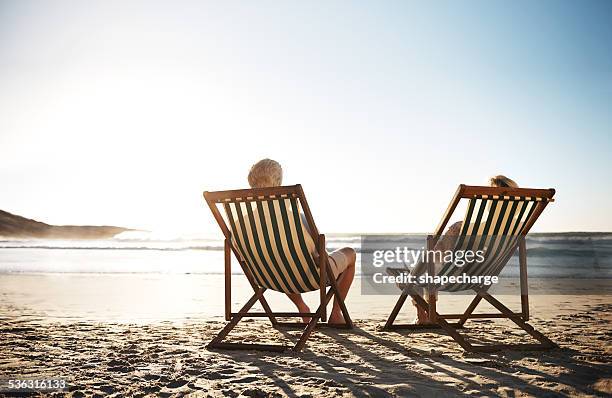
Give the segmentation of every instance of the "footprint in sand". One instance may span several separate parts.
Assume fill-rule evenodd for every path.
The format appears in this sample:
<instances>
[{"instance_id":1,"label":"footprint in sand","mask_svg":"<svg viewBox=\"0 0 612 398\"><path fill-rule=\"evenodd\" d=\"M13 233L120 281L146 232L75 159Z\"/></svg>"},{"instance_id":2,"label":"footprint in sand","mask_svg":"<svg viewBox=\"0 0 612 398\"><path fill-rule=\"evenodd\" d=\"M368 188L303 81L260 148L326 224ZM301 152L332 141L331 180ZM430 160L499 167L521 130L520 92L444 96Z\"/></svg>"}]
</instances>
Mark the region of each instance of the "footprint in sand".
<instances>
[{"instance_id":1,"label":"footprint in sand","mask_svg":"<svg viewBox=\"0 0 612 398\"><path fill-rule=\"evenodd\" d=\"M188 381L183 379L177 379L170 381L171 382L166 385L166 387L171 388L178 388L183 386L188 383Z\"/></svg>"},{"instance_id":2,"label":"footprint in sand","mask_svg":"<svg viewBox=\"0 0 612 398\"><path fill-rule=\"evenodd\" d=\"M247 376L240 379L234 380L231 382L238 383L252 383L258 380L259 380L259 378L251 376Z\"/></svg>"},{"instance_id":3,"label":"footprint in sand","mask_svg":"<svg viewBox=\"0 0 612 398\"><path fill-rule=\"evenodd\" d=\"M203 379L214 380L223 379L227 379L232 377L232 375L224 374L221 373L216 371L213 371L209 373L203 373L201 377L205 378Z\"/></svg>"}]
</instances>

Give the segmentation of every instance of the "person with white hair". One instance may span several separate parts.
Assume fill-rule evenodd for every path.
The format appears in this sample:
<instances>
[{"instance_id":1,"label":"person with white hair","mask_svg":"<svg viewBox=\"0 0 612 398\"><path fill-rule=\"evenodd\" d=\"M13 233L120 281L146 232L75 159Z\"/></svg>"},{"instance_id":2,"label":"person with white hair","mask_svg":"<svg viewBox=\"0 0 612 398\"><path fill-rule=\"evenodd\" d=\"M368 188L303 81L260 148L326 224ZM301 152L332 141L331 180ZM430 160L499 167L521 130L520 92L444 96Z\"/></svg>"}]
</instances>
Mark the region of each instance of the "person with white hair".
<instances>
[{"instance_id":1,"label":"person with white hair","mask_svg":"<svg viewBox=\"0 0 612 398\"><path fill-rule=\"evenodd\" d=\"M356 258L356 253L354 249L345 247L328 254L329 265L335 277L343 276L341 280L338 284L338 290L343 300L346 296L354 278ZM271 159L264 159L259 161L252 166L248 175L248 181L251 188L261 188L281 186L283 177L281 164ZM312 236L313 234L303 213L300 212L300 218L305 230L304 233L305 241L309 251L315 259L319 257ZM345 322L339 304L336 300L331 311L328 322L332 324L344 324ZM300 312L312 312L299 293L289 293L287 295ZM303 321L308 322L309 318L304 318Z\"/></svg>"}]
</instances>

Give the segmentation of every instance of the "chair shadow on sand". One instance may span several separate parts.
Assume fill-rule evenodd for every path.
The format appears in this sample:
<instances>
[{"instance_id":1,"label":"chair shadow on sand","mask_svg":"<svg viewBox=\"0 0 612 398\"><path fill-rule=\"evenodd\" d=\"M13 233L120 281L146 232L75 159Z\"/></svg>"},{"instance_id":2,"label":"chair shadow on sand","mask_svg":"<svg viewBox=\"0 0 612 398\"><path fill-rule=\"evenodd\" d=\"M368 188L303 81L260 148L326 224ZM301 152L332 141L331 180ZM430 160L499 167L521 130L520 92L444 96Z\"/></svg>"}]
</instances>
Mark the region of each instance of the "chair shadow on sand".
<instances>
[{"instance_id":1,"label":"chair shadow on sand","mask_svg":"<svg viewBox=\"0 0 612 398\"><path fill-rule=\"evenodd\" d=\"M254 366L287 396L296 397L302 395L295 387L297 383L313 384L326 386L330 389L338 388L357 396L459 396L475 390L485 394L512 396L526 394L537 396L556 396L570 394L602 394L592 388L599 379L612 375L612 366L605 363L590 363L582 359L585 354L575 349L563 347L549 351L503 351L492 353L466 353L456 347L444 333L433 330L422 333L413 331L389 332L375 330L370 323L359 322L353 330L318 328L316 339L325 339L322 343L298 356L294 354L268 355L251 351L236 353L221 353L236 362ZM291 331L281 326L277 330L286 338L291 338ZM435 339L436 349L433 353L427 343ZM533 363L533 367L524 364L526 359ZM475 324L479 328L487 326Z\"/></svg>"},{"instance_id":2,"label":"chair shadow on sand","mask_svg":"<svg viewBox=\"0 0 612 398\"><path fill-rule=\"evenodd\" d=\"M296 355L290 352L271 355L264 355L260 352L250 351L222 353L235 362L258 367L261 373L270 379L276 387L289 397L298 397L303 395L296 388L296 381L307 385L313 383L331 388L343 388L355 396L372 397L379 397L399 395L419 395L416 390L411 389L411 384L419 384L422 390L441 393L454 391L443 383L430 380L417 372L407 370L403 371L405 387L401 387L392 393L388 390L376 385L386 378L387 369L396 369L399 363L380 357L375 364L364 357L363 353L371 355L371 351L354 343L344 335L359 336L367 336L359 326L349 332L337 330L332 331L320 329L316 331L329 338L336 339L336 342L326 341L339 347L341 352L334 352L334 355L321 355L321 353L309 351ZM294 338L284 326L277 329L287 340ZM358 356L357 362L346 363L342 359L352 355ZM285 360L290 360L300 361L299 366L294 363L288 366ZM287 375L294 379L288 382Z\"/></svg>"}]
</instances>

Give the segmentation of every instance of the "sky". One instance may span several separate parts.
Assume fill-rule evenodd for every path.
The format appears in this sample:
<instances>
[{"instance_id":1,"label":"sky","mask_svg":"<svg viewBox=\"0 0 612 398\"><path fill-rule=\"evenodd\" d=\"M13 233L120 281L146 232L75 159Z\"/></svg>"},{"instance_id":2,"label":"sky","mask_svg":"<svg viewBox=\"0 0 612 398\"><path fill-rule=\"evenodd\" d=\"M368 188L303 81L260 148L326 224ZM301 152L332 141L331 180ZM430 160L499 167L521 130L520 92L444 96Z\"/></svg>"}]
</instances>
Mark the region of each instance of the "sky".
<instances>
[{"instance_id":1,"label":"sky","mask_svg":"<svg viewBox=\"0 0 612 398\"><path fill-rule=\"evenodd\" d=\"M612 111L612 3L608 1L438 1L434 2L296 1L51 1L0 1L0 209L55 224L115 225L184 234L219 234L201 191L246 188L248 170L255 161L268 156L283 165L285 185L302 183L319 229L324 232L430 232L435 228L458 184L485 185L491 175L506 174L524 187L557 189L557 198L537 223L535 231L612 231Z\"/></svg>"}]
</instances>

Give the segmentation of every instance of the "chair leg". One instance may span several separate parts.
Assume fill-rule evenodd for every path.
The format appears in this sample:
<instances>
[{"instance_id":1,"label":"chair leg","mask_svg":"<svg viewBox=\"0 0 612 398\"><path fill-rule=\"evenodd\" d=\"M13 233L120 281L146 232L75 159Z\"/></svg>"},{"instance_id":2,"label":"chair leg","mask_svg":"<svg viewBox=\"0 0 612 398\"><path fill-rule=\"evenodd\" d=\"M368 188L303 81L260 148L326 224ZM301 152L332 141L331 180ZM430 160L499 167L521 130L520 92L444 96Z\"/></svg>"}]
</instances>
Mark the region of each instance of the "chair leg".
<instances>
[{"instance_id":1,"label":"chair leg","mask_svg":"<svg viewBox=\"0 0 612 398\"><path fill-rule=\"evenodd\" d=\"M304 330L298 341L292 349L292 350L296 352L300 352L304 347L307 340L310 336L316 325L321 317L322 307L317 311L317 315L313 316L308 324Z\"/></svg>"},{"instance_id":2,"label":"chair leg","mask_svg":"<svg viewBox=\"0 0 612 398\"><path fill-rule=\"evenodd\" d=\"M207 347L214 348L219 345L222 341L240 321L243 317L254 304L264 293L264 289L259 289L247 302L240 310L225 326L213 339L208 345Z\"/></svg>"},{"instance_id":3,"label":"chair leg","mask_svg":"<svg viewBox=\"0 0 612 398\"><path fill-rule=\"evenodd\" d=\"M457 323L458 325L463 326L473 312L476 308L482 299L481 295L476 295L464 313L462 319L461 317Z\"/></svg>"},{"instance_id":4,"label":"chair leg","mask_svg":"<svg viewBox=\"0 0 612 398\"><path fill-rule=\"evenodd\" d=\"M215 337L206 347L210 348L233 349L239 350L246 349L283 352L288 346L246 343L226 343L222 341L236 326L245 316L249 316L248 312L255 302L259 301L264 309L265 313L275 327L286 323L278 322L265 299L263 295L266 289L257 287L253 282L252 278L248 278L255 292L255 293L241 309ZM347 309L344 300L340 295L337 283L330 269L327 270L330 275L330 287L325 296L321 295L322 301L315 314L311 317L298 341L292 348L293 351L298 352L302 350L311 334L326 310L328 303L335 297L338 301L338 303L345 319L347 328L351 328L354 326ZM277 313L280 317L282 313Z\"/></svg>"},{"instance_id":5,"label":"chair leg","mask_svg":"<svg viewBox=\"0 0 612 398\"><path fill-rule=\"evenodd\" d=\"M231 343L223 342L223 340L237 325L247 314L250 308L259 300L263 304L265 300L262 301L265 288L258 288L255 293L240 310L213 339L207 346L207 348L217 349L238 350L256 350L280 352L284 351L289 347L282 345L261 344L253 343ZM274 319L275 324L277 323L269 307L267 307L266 313L270 319Z\"/></svg>"},{"instance_id":6,"label":"chair leg","mask_svg":"<svg viewBox=\"0 0 612 398\"><path fill-rule=\"evenodd\" d=\"M476 345L472 344L456 330L462 326L462 323L452 324L448 322L439 314L435 313L435 325L427 327L424 325L393 325L396 316L406 299L408 294L412 297L416 305L425 311L429 314L430 308L429 304L415 291L408 288L401 295L385 326L385 330L394 329L425 329L434 327L438 327L442 329L465 350L471 352L492 352L504 349L525 350L537 350L555 348L558 346L541 333L536 330L504 305L485 291L478 291L478 296L474 298L466 311L460 319L460 322L465 319L469 319L469 317L477 305L483 298L496 308L505 318L509 319L535 339L541 344L510 344Z\"/></svg>"},{"instance_id":7,"label":"chair leg","mask_svg":"<svg viewBox=\"0 0 612 398\"><path fill-rule=\"evenodd\" d=\"M505 315L518 326L526 332L535 339L539 341L543 348L557 348L558 346L544 335L538 331L526 322L523 318L514 316L513 312L507 307L492 296L486 292L482 294L483 298L487 301L503 314ZM533 345L529 345L533 347Z\"/></svg>"},{"instance_id":8,"label":"chair leg","mask_svg":"<svg viewBox=\"0 0 612 398\"><path fill-rule=\"evenodd\" d=\"M259 300L270 321L273 326L278 323L276 319L273 314L273 313L262 292L262 295L260 295ZM256 292L261 288L265 292L266 289L258 287L253 277L245 265L241 264L244 272L253 290Z\"/></svg>"},{"instance_id":9,"label":"chair leg","mask_svg":"<svg viewBox=\"0 0 612 398\"><path fill-rule=\"evenodd\" d=\"M337 300L344 318L347 328L352 329L354 325L351 318L344 301L344 298L341 297L338 287L337 282L334 277L332 271L328 269L330 276L330 292L335 296L335 300Z\"/></svg>"},{"instance_id":10,"label":"chair leg","mask_svg":"<svg viewBox=\"0 0 612 398\"><path fill-rule=\"evenodd\" d=\"M401 294L396 303L383 328L383 330L391 330L393 326L393 324L396 318L404 304L408 296L408 294L405 289Z\"/></svg>"},{"instance_id":11,"label":"chair leg","mask_svg":"<svg viewBox=\"0 0 612 398\"><path fill-rule=\"evenodd\" d=\"M259 300L264 310L268 316L268 318L273 326L277 325L278 322L273 313L271 309L264 296L262 295Z\"/></svg>"},{"instance_id":12,"label":"chair leg","mask_svg":"<svg viewBox=\"0 0 612 398\"><path fill-rule=\"evenodd\" d=\"M430 305L419 295L415 291L411 296L415 302L417 306L421 307L423 310L427 311L430 319L434 319L435 325L437 325L441 328L463 348L467 351L469 351L472 349L472 345L460 334L457 331L454 327L436 313L433 318L429 313L430 309ZM420 325L414 325L417 326L422 326Z\"/></svg>"},{"instance_id":13,"label":"chair leg","mask_svg":"<svg viewBox=\"0 0 612 398\"><path fill-rule=\"evenodd\" d=\"M526 350L534 350L549 349L558 347L557 345L524 321L521 317L516 316L511 310L485 291L479 291L478 296L483 298L509 319L519 326L534 338L540 342L540 344L504 344L482 345L474 345L468 342L463 336L458 333L456 329L442 318L438 316L436 323L443 329L464 349L471 352L495 352L503 349ZM427 308L428 304L418 295L413 299L423 308Z\"/></svg>"},{"instance_id":14,"label":"chair leg","mask_svg":"<svg viewBox=\"0 0 612 398\"><path fill-rule=\"evenodd\" d=\"M337 328L343 328L348 329L352 328L352 324L341 325L333 324L322 322L322 316L316 326L324 327ZM302 322L278 322L276 326L291 327L301 327L303 328L308 326L310 322L306 323ZM331 287L327 291L323 301L326 307L331 300L335 295L335 293ZM315 316L317 313L315 311Z\"/></svg>"},{"instance_id":15,"label":"chair leg","mask_svg":"<svg viewBox=\"0 0 612 398\"><path fill-rule=\"evenodd\" d=\"M525 238L526 237L522 236L519 242L519 264L520 278L521 300L521 308L524 321L529 321L529 311L528 288L527 261L527 250L526 245Z\"/></svg>"},{"instance_id":16,"label":"chair leg","mask_svg":"<svg viewBox=\"0 0 612 398\"><path fill-rule=\"evenodd\" d=\"M256 350L282 352L289 348L289 346L248 343L227 343L222 341L246 315L248 317L248 310L259 300L261 300L266 289L260 288L230 321L207 346L207 348L213 348L235 350ZM332 281L332 286L327 293L323 303L321 303L317 311L311 318L297 342L291 349L296 352L300 352L304 347L308 339L321 319L322 313L331 300L337 293L337 286L334 290ZM345 306L344 306L343 313L348 321L347 324L352 328L352 323ZM274 316L274 313L265 311L268 316ZM276 322L274 326L282 325L284 323ZM345 304L340 300L341 306Z\"/></svg>"},{"instance_id":17,"label":"chair leg","mask_svg":"<svg viewBox=\"0 0 612 398\"><path fill-rule=\"evenodd\" d=\"M333 297L339 300L339 304L343 313L348 328L352 328L353 324L347 310L343 300L339 295L335 279L332 277L330 281L331 286L325 297L324 302L321 303L315 315L307 325L302 334L299 340L292 349L293 351L298 352L303 349L307 340L321 318L323 312Z\"/></svg>"},{"instance_id":18,"label":"chair leg","mask_svg":"<svg viewBox=\"0 0 612 398\"><path fill-rule=\"evenodd\" d=\"M429 314L431 311L431 306L427 303L422 298L418 293L409 287L406 287L402 292L386 322L382 329L385 330L398 330L402 329L415 330L438 329L442 327L436 322L429 324L394 324L396 318L408 297L412 297L416 301L415 296L420 297L426 304L427 308L425 309L429 318ZM456 323L451 324L447 322L452 327L460 327L462 326ZM436 313L436 319L439 314ZM421 305L419 308L423 308Z\"/></svg>"}]
</instances>

